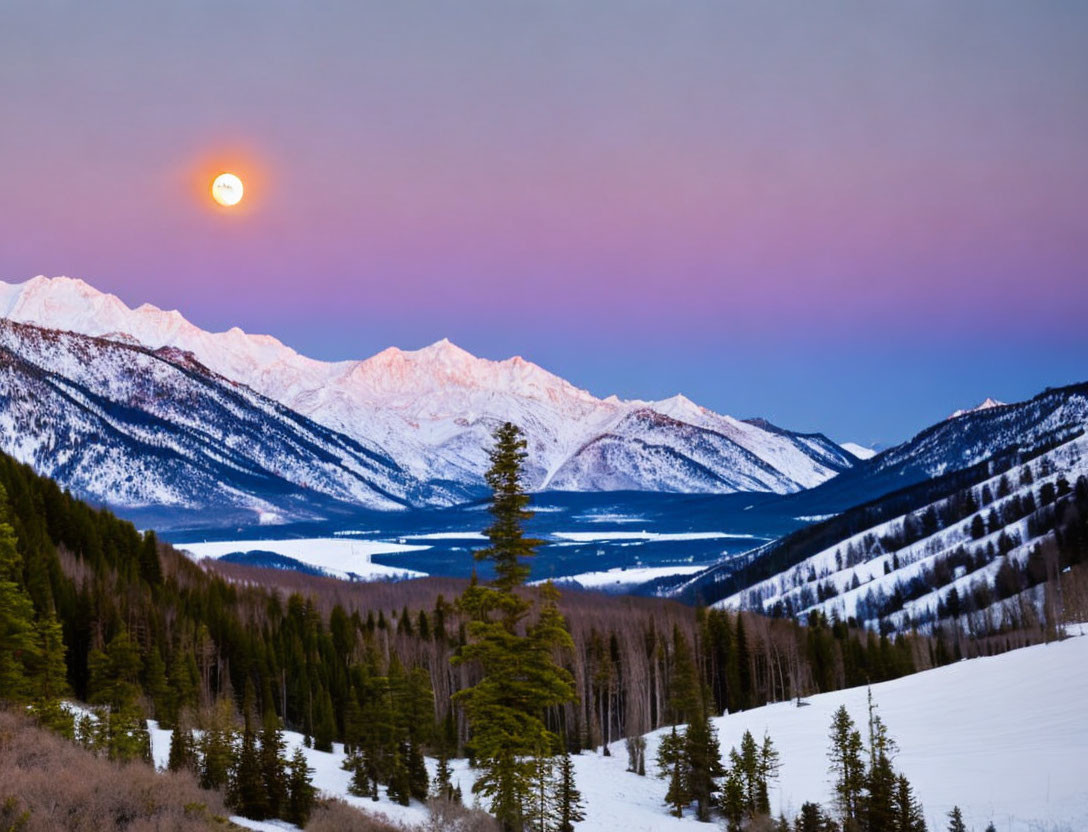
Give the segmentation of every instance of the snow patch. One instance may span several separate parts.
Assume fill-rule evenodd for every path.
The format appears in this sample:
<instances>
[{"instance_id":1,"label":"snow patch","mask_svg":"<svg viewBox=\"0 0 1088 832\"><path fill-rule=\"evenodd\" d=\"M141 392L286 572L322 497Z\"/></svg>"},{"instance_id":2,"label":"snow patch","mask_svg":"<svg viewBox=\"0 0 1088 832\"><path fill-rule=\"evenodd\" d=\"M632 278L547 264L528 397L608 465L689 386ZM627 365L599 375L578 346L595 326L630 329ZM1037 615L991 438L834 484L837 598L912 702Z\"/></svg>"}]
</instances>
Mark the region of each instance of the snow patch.
<instances>
[{"instance_id":1,"label":"snow patch","mask_svg":"<svg viewBox=\"0 0 1088 832\"><path fill-rule=\"evenodd\" d=\"M223 541L179 544L175 547L189 553L196 559L207 558L217 559L232 553L259 552L270 552L292 558L305 564L319 568L337 577L347 578L352 576L365 580L404 579L425 576L423 572L373 563L371 559L373 555L406 553L425 550L431 547L390 542L332 538L308 538L303 539Z\"/></svg>"}]
</instances>

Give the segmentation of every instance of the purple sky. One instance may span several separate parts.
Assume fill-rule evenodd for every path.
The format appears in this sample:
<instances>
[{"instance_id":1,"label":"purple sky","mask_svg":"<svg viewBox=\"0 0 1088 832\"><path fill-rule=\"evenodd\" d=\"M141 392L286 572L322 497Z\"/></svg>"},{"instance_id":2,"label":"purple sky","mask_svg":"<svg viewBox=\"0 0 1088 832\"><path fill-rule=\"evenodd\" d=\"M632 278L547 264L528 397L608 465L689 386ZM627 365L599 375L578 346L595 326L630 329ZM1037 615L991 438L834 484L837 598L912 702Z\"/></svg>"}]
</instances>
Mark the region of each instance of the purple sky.
<instances>
[{"instance_id":1,"label":"purple sky","mask_svg":"<svg viewBox=\"0 0 1088 832\"><path fill-rule=\"evenodd\" d=\"M445 336L487 358L520 353L598 394L659 398L680 391L717 410L861 441L894 441L988 394L1008 400L1088 377L1088 4L1081 2L770 3L578 1L419 3L46 3L5 2L0 18L0 279L22 280L39 273L79 276L129 302L176 307L201 326L273 333L304 353L325 358L366 357L390 344L417 348ZM248 198L230 213L211 205L206 186L224 168L244 177Z\"/></svg>"}]
</instances>

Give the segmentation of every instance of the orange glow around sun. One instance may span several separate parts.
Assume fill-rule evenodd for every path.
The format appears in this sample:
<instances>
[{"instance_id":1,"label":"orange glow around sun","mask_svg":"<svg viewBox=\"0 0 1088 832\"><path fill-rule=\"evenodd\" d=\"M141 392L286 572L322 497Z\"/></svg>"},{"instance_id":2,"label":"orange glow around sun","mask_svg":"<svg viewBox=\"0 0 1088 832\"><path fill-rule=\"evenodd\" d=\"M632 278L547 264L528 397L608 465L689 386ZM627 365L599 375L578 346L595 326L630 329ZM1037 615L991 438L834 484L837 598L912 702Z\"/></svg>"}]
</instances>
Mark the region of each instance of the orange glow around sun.
<instances>
[{"instance_id":1,"label":"orange glow around sun","mask_svg":"<svg viewBox=\"0 0 1088 832\"><path fill-rule=\"evenodd\" d=\"M188 190L197 200L197 204L216 213L247 215L259 206L266 191L265 183L267 178L264 165L257 160L257 155L252 152L226 151L219 149L204 155L188 165Z\"/></svg>"}]
</instances>

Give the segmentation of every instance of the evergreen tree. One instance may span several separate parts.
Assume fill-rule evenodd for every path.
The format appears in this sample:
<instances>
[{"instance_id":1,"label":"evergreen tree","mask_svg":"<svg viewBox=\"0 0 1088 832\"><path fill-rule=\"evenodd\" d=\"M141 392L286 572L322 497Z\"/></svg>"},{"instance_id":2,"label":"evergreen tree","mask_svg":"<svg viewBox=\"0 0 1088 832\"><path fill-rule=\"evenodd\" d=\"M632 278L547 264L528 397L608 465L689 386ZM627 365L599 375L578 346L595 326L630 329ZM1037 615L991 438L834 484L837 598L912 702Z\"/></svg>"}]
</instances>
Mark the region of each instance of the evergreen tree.
<instances>
[{"instance_id":1,"label":"evergreen tree","mask_svg":"<svg viewBox=\"0 0 1088 832\"><path fill-rule=\"evenodd\" d=\"M961 810L958 806L954 806L948 814L949 821L948 832L967 832L967 828L963 819Z\"/></svg>"},{"instance_id":2,"label":"evergreen tree","mask_svg":"<svg viewBox=\"0 0 1088 832\"><path fill-rule=\"evenodd\" d=\"M868 829L892 829L895 823L897 804L897 785L896 774L890 761L896 749L894 741L889 737L885 726L876 711L870 690L868 696L869 726L869 746L870 762L866 780L866 794L864 800L864 811Z\"/></svg>"},{"instance_id":3,"label":"evergreen tree","mask_svg":"<svg viewBox=\"0 0 1088 832\"><path fill-rule=\"evenodd\" d=\"M177 715L173 713L172 697L166 674L166 667L161 654L157 646L152 646L148 652L144 668L144 689L151 700L154 717L164 726L171 725Z\"/></svg>"},{"instance_id":4,"label":"evergreen tree","mask_svg":"<svg viewBox=\"0 0 1088 832\"><path fill-rule=\"evenodd\" d=\"M443 749L440 753L437 760L436 773L433 784L433 794L436 799L453 802L455 798L455 791L452 781L452 771L450 766L448 753Z\"/></svg>"},{"instance_id":5,"label":"evergreen tree","mask_svg":"<svg viewBox=\"0 0 1088 832\"><path fill-rule=\"evenodd\" d=\"M671 813L676 817L683 817L683 809L690 805L691 799L687 777L686 757L683 738L678 734L675 725L669 734L663 737L660 743L657 756L658 776L669 781L665 801L671 808Z\"/></svg>"},{"instance_id":6,"label":"evergreen tree","mask_svg":"<svg viewBox=\"0 0 1088 832\"><path fill-rule=\"evenodd\" d=\"M580 791L576 788L573 761L568 751L564 748L557 765L556 789L557 821L556 832L573 832L575 824L585 819L584 804Z\"/></svg>"},{"instance_id":7,"label":"evergreen tree","mask_svg":"<svg viewBox=\"0 0 1088 832\"><path fill-rule=\"evenodd\" d=\"M331 753L333 741L337 735L337 730L331 698L327 689L321 688L319 692L314 695L314 712L313 749Z\"/></svg>"},{"instance_id":8,"label":"evergreen tree","mask_svg":"<svg viewBox=\"0 0 1088 832\"><path fill-rule=\"evenodd\" d=\"M391 767L387 785L387 791L389 798L405 806L409 805L411 797L411 780L406 758L407 744L399 744L392 756Z\"/></svg>"},{"instance_id":9,"label":"evergreen tree","mask_svg":"<svg viewBox=\"0 0 1088 832\"><path fill-rule=\"evenodd\" d=\"M240 745L232 765L227 792L227 803L244 816L256 820L262 820L270 816L267 795L265 789L256 737L248 721L242 733Z\"/></svg>"},{"instance_id":10,"label":"evergreen tree","mask_svg":"<svg viewBox=\"0 0 1088 832\"><path fill-rule=\"evenodd\" d=\"M308 767L305 755L301 748L296 748L288 766L287 789L287 798L285 809L282 813L283 819L302 827L307 823L314 806L316 792L312 784L312 776L313 770Z\"/></svg>"},{"instance_id":11,"label":"evergreen tree","mask_svg":"<svg viewBox=\"0 0 1088 832\"><path fill-rule=\"evenodd\" d=\"M760 811L760 793L766 789L761 789L760 778L760 761L759 748L750 731L746 730L742 736L739 749L732 749L730 753L730 764L743 789L743 816L752 817Z\"/></svg>"},{"instance_id":12,"label":"evergreen tree","mask_svg":"<svg viewBox=\"0 0 1088 832\"><path fill-rule=\"evenodd\" d=\"M838 828L834 821L824 813L822 807L817 803L807 802L802 805L800 813L795 821L794 832L837 832Z\"/></svg>"},{"instance_id":13,"label":"evergreen tree","mask_svg":"<svg viewBox=\"0 0 1088 832\"><path fill-rule=\"evenodd\" d=\"M408 790L411 797L424 802L428 796L429 786L429 776L426 769L424 757L420 746L414 742L409 742L406 747L406 760L408 783Z\"/></svg>"},{"instance_id":14,"label":"evergreen tree","mask_svg":"<svg viewBox=\"0 0 1088 832\"><path fill-rule=\"evenodd\" d=\"M234 754L235 731L233 724L233 704L229 698L222 696L208 714L199 744L200 756L200 773L199 780L202 787L208 789L221 789L228 785Z\"/></svg>"},{"instance_id":15,"label":"evergreen tree","mask_svg":"<svg viewBox=\"0 0 1088 832\"><path fill-rule=\"evenodd\" d=\"M69 739L74 738L74 719L72 713L61 703L61 698L68 690L66 678L66 650L63 638L63 629L52 608L47 615L39 618L35 626L37 631L38 652L33 661L33 687L34 698L33 709L34 715L43 726Z\"/></svg>"},{"instance_id":16,"label":"evergreen tree","mask_svg":"<svg viewBox=\"0 0 1088 832\"><path fill-rule=\"evenodd\" d=\"M477 559L491 561L496 578L486 587L474 580L458 601L460 608L469 616L468 641L454 658L455 663L477 662L483 674L476 686L459 691L454 698L463 705L472 730L472 750L481 772L474 785L474 792L490 800L491 811L506 831L521 829L526 808L532 797L534 755L554 745L554 737L542 721L545 710L574 699L573 677L553 661L554 650L574 647L557 604L558 593L548 584L540 590L541 604L537 621L519 632L533 604L517 591L530 573L524 559L534 554L539 541L525 537L522 525L532 516L521 480L526 442L518 427L506 422L496 432L487 481L493 492L489 509L494 520L486 531L491 546L476 553Z\"/></svg>"},{"instance_id":17,"label":"evergreen tree","mask_svg":"<svg viewBox=\"0 0 1088 832\"><path fill-rule=\"evenodd\" d=\"M259 764L262 782L266 798L269 817L279 817L285 808L287 800L287 780L285 750L285 744L278 720L274 713L270 711L264 718L260 739Z\"/></svg>"},{"instance_id":18,"label":"evergreen tree","mask_svg":"<svg viewBox=\"0 0 1088 832\"><path fill-rule=\"evenodd\" d=\"M163 579L158 551L158 543L155 533L150 531L145 534L140 550L139 561L141 578L147 583L153 587L159 586Z\"/></svg>"},{"instance_id":19,"label":"evergreen tree","mask_svg":"<svg viewBox=\"0 0 1088 832\"><path fill-rule=\"evenodd\" d=\"M524 812L524 828L530 832L553 832L556 811L553 802L553 766L551 758L545 753L539 751L533 758L532 789L531 798Z\"/></svg>"},{"instance_id":20,"label":"evergreen tree","mask_svg":"<svg viewBox=\"0 0 1088 832\"><path fill-rule=\"evenodd\" d=\"M347 756L343 764L344 768L352 772L352 776L348 788L350 794L360 797L370 796L371 790L371 784L365 759L362 751L356 749Z\"/></svg>"},{"instance_id":21,"label":"evergreen tree","mask_svg":"<svg viewBox=\"0 0 1088 832\"><path fill-rule=\"evenodd\" d=\"M719 804L725 818L727 831L732 832L739 832L748 815L745 786L737 752L733 749L730 754L731 764L724 779Z\"/></svg>"},{"instance_id":22,"label":"evergreen tree","mask_svg":"<svg viewBox=\"0 0 1088 832\"><path fill-rule=\"evenodd\" d=\"M780 756L769 735L765 733L759 754L758 769L758 779L757 810L765 814L770 814L769 791L769 783L777 779L781 766Z\"/></svg>"},{"instance_id":23,"label":"evergreen tree","mask_svg":"<svg viewBox=\"0 0 1088 832\"><path fill-rule=\"evenodd\" d=\"M926 832L926 825L922 808L915 797L911 785L906 777L900 773L896 780L895 821L893 828L896 832Z\"/></svg>"},{"instance_id":24,"label":"evergreen tree","mask_svg":"<svg viewBox=\"0 0 1088 832\"><path fill-rule=\"evenodd\" d=\"M780 756L769 735L765 734L762 744L757 743L749 730L744 732L739 749L731 749L729 756L730 763L720 803L730 828L739 828L751 818L770 815L769 794L769 782L777 778L780 767Z\"/></svg>"},{"instance_id":25,"label":"evergreen tree","mask_svg":"<svg viewBox=\"0 0 1088 832\"><path fill-rule=\"evenodd\" d=\"M170 771L175 771L187 770L195 774L198 774L198 756L195 742L191 731L182 727L179 720L172 729L170 747L167 766Z\"/></svg>"},{"instance_id":26,"label":"evergreen tree","mask_svg":"<svg viewBox=\"0 0 1088 832\"><path fill-rule=\"evenodd\" d=\"M708 822L718 789L717 780L724 776L725 772L721 764L719 744L713 727L705 714L697 714L686 729L684 740L685 761L687 768L688 793L696 806L696 816L699 821Z\"/></svg>"},{"instance_id":27,"label":"evergreen tree","mask_svg":"<svg viewBox=\"0 0 1088 832\"><path fill-rule=\"evenodd\" d=\"M6 520L6 493L0 487L0 703L22 701L29 698L31 690L31 676L28 665L36 659L39 653L39 639L35 627L33 602L22 583L23 562L17 548L17 539L13 528Z\"/></svg>"},{"instance_id":28,"label":"evergreen tree","mask_svg":"<svg viewBox=\"0 0 1088 832\"><path fill-rule=\"evenodd\" d=\"M844 829L851 829L858 821L865 781L865 772L862 760L862 740L845 706L840 706L833 716L829 757L831 764L829 769L834 779L834 788L837 804Z\"/></svg>"},{"instance_id":29,"label":"evergreen tree","mask_svg":"<svg viewBox=\"0 0 1088 832\"><path fill-rule=\"evenodd\" d=\"M691 722L703 709L703 703L700 694L700 683L689 644L679 627L675 625L673 635L673 666L670 679L669 704L674 724Z\"/></svg>"}]
</instances>

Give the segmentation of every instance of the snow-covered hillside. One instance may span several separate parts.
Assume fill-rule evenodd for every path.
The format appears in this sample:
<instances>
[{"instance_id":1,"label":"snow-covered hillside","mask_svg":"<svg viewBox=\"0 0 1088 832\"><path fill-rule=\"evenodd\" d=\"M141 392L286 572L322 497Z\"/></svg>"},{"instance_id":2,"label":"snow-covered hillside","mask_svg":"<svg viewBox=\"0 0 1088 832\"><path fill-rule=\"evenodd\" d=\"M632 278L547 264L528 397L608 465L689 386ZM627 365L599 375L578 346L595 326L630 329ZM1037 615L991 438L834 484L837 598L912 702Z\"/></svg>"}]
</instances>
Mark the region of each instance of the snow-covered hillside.
<instances>
[{"instance_id":1,"label":"snow-covered hillside","mask_svg":"<svg viewBox=\"0 0 1088 832\"><path fill-rule=\"evenodd\" d=\"M114 506L240 509L265 517L307 517L334 503L392 510L426 496L412 477L376 449L325 428L276 403L210 372L189 355L172 348L153 351L135 345L27 326L0 319L0 449L85 497Z\"/></svg>"},{"instance_id":2,"label":"snow-covered hillside","mask_svg":"<svg viewBox=\"0 0 1088 832\"><path fill-rule=\"evenodd\" d=\"M1071 832L1088 828L1088 782L1083 773L1084 751L1088 746L1088 719L1084 718L1083 694L1088 685L1088 638L1083 636L944 667L872 686L874 700L900 750L893 763L912 781L931 830L947 828L946 812L958 804L970 829L981 830L992 821L999 832ZM805 707L781 703L713 719L724 755L739 742L746 729L758 737L769 732L782 757L782 769L770 792L772 811L794 815L805 800L831 805L827 752L831 714L844 704L858 724L865 724L867 689L857 688L810 697ZM627 773L623 741L612 744L610 758L587 752L574 757L578 784L586 803L586 820L577 826L578 832L661 832L708 829L691 816L672 818L664 807L665 782L654 777L656 751L664 730L648 735L648 777ZM404 823L420 823L427 817L425 807L416 803L404 808L384 798L377 803L346 794L350 774L340 768L343 748L336 746L332 755L304 748L318 787L368 812L377 812ZM169 751L169 731L152 730L154 757L162 767ZM468 795L474 775L462 760L454 762L454 779ZM302 744L302 735L289 734L289 753ZM426 761L433 777L435 760Z\"/></svg>"},{"instance_id":3,"label":"snow-covered hillside","mask_svg":"<svg viewBox=\"0 0 1088 832\"><path fill-rule=\"evenodd\" d=\"M201 330L175 311L164 311L147 304L132 310L114 296L100 292L79 279L38 277L21 284L0 283L0 316L17 322L137 343L153 349L169 346L191 353L203 365L327 427L377 449L421 482L441 481L477 485L486 466L491 431L500 421L514 421L526 431L530 444L529 485L536 489L600 490L623 489L727 493L734 491L794 492L823 482L857 462L855 457L821 435L800 434L713 413L680 396L658 402L600 399L518 356L499 362L477 358L444 339L418 351L389 348L363 361L321 362L302 356L273 337L247 334L236 328L216 334Z\"/></svg>"},{"instance_id":4,"label":"snow-covered hillside","mask_svg":"<svg viewBox=\"0 0 1088 832\"><path fill-rule=\"evenodd\" d=\"M741 607L803 617L813 610L874 625L878 621L897 630L927 625L936 620L954 594L955 614L980 614L996 625L1003 613L1001 593L992 593L998 571L1012 564L1021 569L1040 541L1051 533L1052 523L1043 519L1081 477L1088 475L1088 437L1081 436L1064 443L1011 470L993 473L952 496L861 530L830 545L777 574L722 599L716 606ZM982 608L965 599L976 597L990 600ZM985 628L986 620L974 623Z\"/></svg>"}]
</instances>

